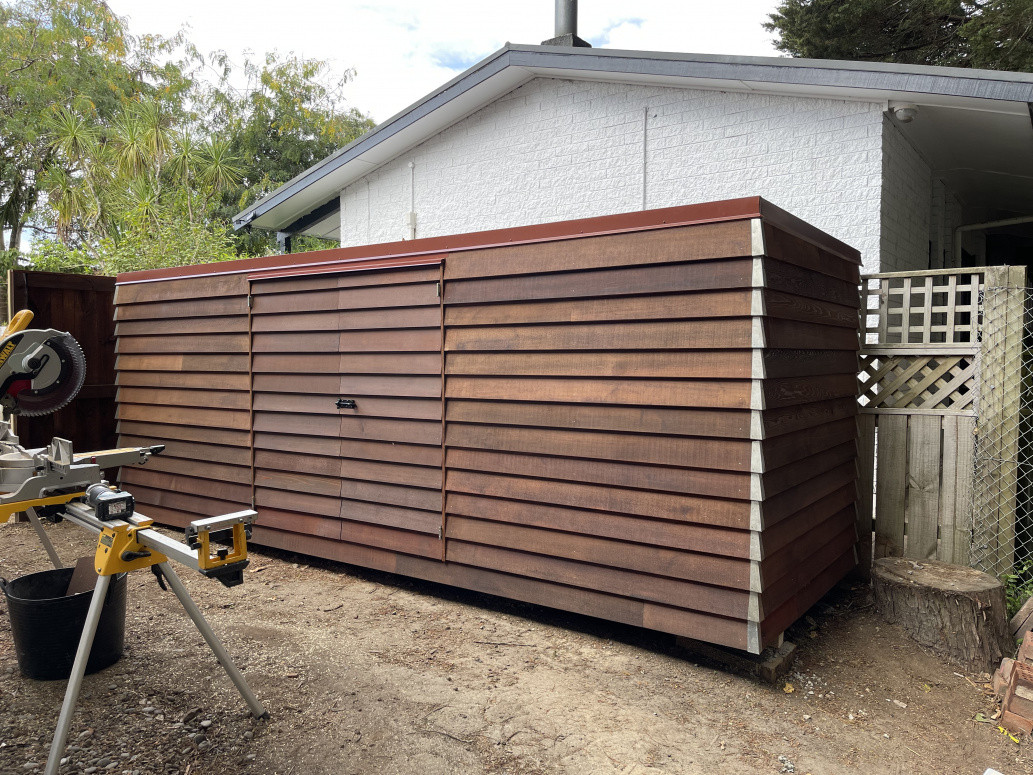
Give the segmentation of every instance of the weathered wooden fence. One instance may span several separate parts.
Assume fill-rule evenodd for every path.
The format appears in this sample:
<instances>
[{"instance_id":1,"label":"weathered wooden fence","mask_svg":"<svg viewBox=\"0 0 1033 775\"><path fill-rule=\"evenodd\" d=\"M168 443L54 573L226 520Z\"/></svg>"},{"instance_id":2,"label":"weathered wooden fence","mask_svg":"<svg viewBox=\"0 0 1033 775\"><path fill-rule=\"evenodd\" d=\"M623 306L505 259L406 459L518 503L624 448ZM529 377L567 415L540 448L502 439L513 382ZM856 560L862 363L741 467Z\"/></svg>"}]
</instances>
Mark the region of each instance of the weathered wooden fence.
<instances>
[{"instance_id":1,"label":"weathered wooden fence","mask_svg":"<svg viewBox=\"0 0 1033 775\"><path fill-rule=\"evenodd\" d=\"M859 505L862 567L867 567L872 557L902 556L968 565L972 563L973 501L996 501L998 520L1014 520L1014 491L998 488L996 494L973 493L976 441L980 433L995 434L1001 422L999 402L980 401L981 389L1019 394L1022 377L1001 354L1022 346L1022 303L983 305L985 289L1025 285L1025 270L1020 267L990 267L955 270L872 274L862 278L863 339L859 365L859 427L861 496ZM996 475L1015 480L1007 448L1003 450ZM1005 436L1002 446L1017 449L1018 433ZM999 532L1007 537L1006 525Z\"/></svg>"}]
</instances>

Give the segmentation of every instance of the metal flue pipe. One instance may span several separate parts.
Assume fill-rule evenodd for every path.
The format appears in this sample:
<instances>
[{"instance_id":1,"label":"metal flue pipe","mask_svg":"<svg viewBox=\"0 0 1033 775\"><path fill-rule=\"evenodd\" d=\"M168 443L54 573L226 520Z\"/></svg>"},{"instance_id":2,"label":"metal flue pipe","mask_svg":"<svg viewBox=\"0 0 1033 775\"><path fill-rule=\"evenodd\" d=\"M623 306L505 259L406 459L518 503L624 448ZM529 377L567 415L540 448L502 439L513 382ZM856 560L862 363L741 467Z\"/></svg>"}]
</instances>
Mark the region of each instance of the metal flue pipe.
<instances>
[{"instance_id":1,"label":"metal flue pipe","mask_svg":"<svg viewBox=\"0 0 1033 775\"><path fill-rule=\"evenodd\" d=\"M558 38L568 34L575 36L577 35L577 8L578 4L577 0L555 0L555 36Z\"/></svg>"}]
</instances>

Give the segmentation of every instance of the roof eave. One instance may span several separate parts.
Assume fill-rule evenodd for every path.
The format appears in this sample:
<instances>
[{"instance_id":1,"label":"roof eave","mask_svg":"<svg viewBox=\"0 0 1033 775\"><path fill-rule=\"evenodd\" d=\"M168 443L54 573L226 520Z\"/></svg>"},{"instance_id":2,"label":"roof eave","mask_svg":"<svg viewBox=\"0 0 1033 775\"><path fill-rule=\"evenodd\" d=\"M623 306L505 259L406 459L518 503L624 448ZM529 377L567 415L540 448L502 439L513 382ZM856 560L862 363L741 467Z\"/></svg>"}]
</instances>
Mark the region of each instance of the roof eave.
<instances>
[{"instance_id":1,"label":"roof eave","mask_svg":"<svg viewBox=\"0 0 1033 775\"><path fill-rule=\"evenodd\" d=\"M450 124L497 97L489 88L481 103L468 99L480 88L511 68L515 69L498 86L508 90L535 76L613 75L628 78L668 78L702 87L700 81L748 91L790 89L805 93L808 88L817 93L833 90L844 99L882 100L894 96L908 100L923 95L934 99L980 103L1012 103L1023 108L1033 101L1033 75L1022 73L955 68L766 57L745 57L507 44L432 93L378 125L369 132L307 170L237 215L233 221L235 230L251 225L273 230L281 229L303 218L309 210L329 203L352 177L364 175L387 159L374 160L374 149L415 131L404 147L411 147L446 126L431 121L426 132L417 131L417 124L448 105ZM328 180L333 173L354 162L363 162L368 155L372 162L337 181ZM307 189L313 194L312 201L290 208L285 205ZM314 187L326 188L321 194Z\"/></svg>"},{"instance_id":2,"label":"roof eave","mask_svg":"<svg viewBox=\"0 0 1033 775\"><path fill-rule=\"evenodd\" d=\"M401 128L410 125L433 109L429 104L440 102L445 95L451 95L460 83L476 77L478 82L498 71L497 64L513 46L508 44L458 75L438 89L384 121L321 161L301 173L234 217L233 222L235 230L250 225L257 219L284 202L299 191L381 142L385 134L397 132ZM461 91L469 89L467 84Z\"/></svg>"}]
</instances>

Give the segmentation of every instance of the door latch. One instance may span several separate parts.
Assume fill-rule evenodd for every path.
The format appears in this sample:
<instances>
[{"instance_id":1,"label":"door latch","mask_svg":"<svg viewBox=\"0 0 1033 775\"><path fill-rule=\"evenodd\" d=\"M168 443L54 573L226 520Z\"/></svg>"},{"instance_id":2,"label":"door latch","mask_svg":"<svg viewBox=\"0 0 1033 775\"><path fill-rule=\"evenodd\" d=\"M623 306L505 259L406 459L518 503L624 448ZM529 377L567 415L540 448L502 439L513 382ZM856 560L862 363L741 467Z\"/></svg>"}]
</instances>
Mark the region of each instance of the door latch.
<instances>
[{"instance_id":1,"label":"door latch","mask_svg":"<svg viewBox=\"0 0 1033 775\"><path fill-rule=\"evenodd\" d=\"M353 399L339 398L336 402L336 407L339 409L356 409L356 401Z\"/></svg>"}]
</instances>

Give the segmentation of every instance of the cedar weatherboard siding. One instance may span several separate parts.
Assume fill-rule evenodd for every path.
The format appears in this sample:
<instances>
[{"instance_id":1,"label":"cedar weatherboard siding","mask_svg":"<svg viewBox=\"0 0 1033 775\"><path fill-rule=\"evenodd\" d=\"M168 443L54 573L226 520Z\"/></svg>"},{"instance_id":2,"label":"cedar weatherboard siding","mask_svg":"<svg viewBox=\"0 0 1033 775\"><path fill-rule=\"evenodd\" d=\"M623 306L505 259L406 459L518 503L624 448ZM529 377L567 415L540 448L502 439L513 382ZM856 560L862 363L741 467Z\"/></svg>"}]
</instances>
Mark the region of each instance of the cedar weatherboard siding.
<instances>
[{"instance_id":1,"label":"cedar weatherboard siding","mask_svg":"<svg viewBox=\"0 0 1033 775\"><path fill-rule=\"evenodd\" d=\"M854 565L857 254L757 199L573 223L406 243L407 260L397 245L366 247L367 272L357 249L239 262L207 268L136 273L118 291L121 434L170 444L167 461L129 474L143 512L180 525L208 506L211 514L257 503L255 542L603 617L754 651L771 642ZM337 397L355 398L357 408L337 410Z\"/></svg>"},{"instance_id":2,"label":"cedar weatherboard siding","mask_svg":"<svg viewBox=\"0 0 1033 775\"><path fill-rule=\"evenodd\" d=\"M247 281L241 276L177 280L157 286L119 284L115 290L117 408L119 442L124 445L165 443L165 453L151 458L146 467L122 467L121 482L156 520L181 527L193 519L251 507L250 398L247 333Z\"/></svg>"}]
</instances>

